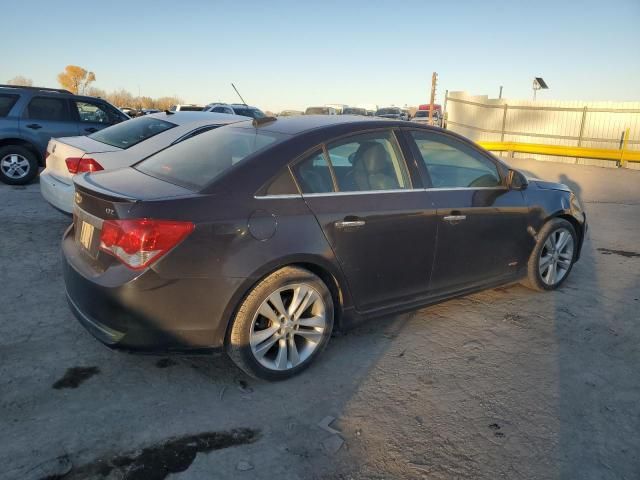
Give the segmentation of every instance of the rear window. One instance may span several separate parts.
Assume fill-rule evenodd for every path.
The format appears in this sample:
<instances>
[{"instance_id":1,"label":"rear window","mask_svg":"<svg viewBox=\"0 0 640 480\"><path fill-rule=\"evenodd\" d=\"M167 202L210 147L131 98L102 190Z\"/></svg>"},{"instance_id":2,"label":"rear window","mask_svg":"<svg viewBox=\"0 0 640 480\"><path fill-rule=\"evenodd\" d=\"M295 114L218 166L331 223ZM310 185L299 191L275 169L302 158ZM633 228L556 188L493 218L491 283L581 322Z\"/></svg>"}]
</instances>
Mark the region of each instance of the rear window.
<instances>
[{"instance_id":1,"label":"rear window","mask_svg":"<svg viewBox=\"0 0 640 480\"><path fill-rule=\"evenodd\" d=\"M286 136L278 133L226 126L202 134L185 142L179 143L156 154L137 164L135 168L142 172L154 177L197 191L201 190L208 185L217 177L230 168L252 154L284 139Z\"/></svg>"},{"instance_id":2,"label":"rear window","mask_svg":"<svg viewBox=\"0 0 640 480\"><path fill-rule=\"evenodd\" d=\"M205 108L204 107L198 106L180 106L180 111L201 111Z\"/></svg>"},{"instance_id":3,"label":"rear window","mask_svg":"<svg viewBox=\"0 0 640 480\"><path fill-rule=\"evenodd\" d=\"M237 115L254 118L261 118L265 117L264 113L261 111L257 109L246 108L240 107L233 107L233 109L236 115Z\"/></svg>"},{"instance_id":4,"label":"rear window","mask_svg":"<svg viewBox=\"0 0 640 480\"><path fill-rule=\"evenodd\" d=\"M382 115L397 114L401 114L400 109L394 108L385 108L378 110L376 113L376 115Z\"/></svg>"},{"instance_id":5,"label":"rear window","mask_svg":"<svg viewBox=\"0 0 640 480\"><path fill-rule=\"evenodd\" d=\"M129 120L93 133L88 137L106 144L123 149L129 148L160 133L177 126L172 123L158 119L149 117L140 117L135 119Z\"/></svg>"},{"instance_id":6,"label":"rear window","mask_svg":"<svg viewBox=\"0 0 640 480\"><path fill-rule=\"evenodd\" d=\"M19 98L18 95L0 94L0 117L6 117L11 109Z\"/></svg>"}]
</instances>

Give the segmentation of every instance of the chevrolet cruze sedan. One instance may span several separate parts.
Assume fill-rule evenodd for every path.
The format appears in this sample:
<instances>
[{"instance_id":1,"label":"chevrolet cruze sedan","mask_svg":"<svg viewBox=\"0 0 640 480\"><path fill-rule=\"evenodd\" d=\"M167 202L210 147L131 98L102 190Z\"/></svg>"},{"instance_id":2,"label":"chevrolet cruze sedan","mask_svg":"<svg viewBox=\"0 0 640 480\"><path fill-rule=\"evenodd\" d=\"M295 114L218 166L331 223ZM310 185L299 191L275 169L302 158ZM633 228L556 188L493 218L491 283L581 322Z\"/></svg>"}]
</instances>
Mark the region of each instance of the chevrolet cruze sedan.
<instances>
[{"instance_id":1,"label":"chevrolet cruze sedan","mask_svg":"<svg viewBox=\"0 0 640 480\"><path fill-rule=\"evenodd\" d=\"M553 290L565 281L579 255L586 229L586 218L575 195L564 185L528 179L467 139L439 128L398 121L345 116L302 116L241 122L209 131L159 152L129 168L76 176L74 220L62 239L64 275L70 306L82 324L104 344L129 350L205 352L224 349L241 369L254 376L271 380L285 379L309 367L327 344L332 332L368 318L416 309L445 299L515 281L524 281L536 290Z\"/></svg>"}]
</instances>

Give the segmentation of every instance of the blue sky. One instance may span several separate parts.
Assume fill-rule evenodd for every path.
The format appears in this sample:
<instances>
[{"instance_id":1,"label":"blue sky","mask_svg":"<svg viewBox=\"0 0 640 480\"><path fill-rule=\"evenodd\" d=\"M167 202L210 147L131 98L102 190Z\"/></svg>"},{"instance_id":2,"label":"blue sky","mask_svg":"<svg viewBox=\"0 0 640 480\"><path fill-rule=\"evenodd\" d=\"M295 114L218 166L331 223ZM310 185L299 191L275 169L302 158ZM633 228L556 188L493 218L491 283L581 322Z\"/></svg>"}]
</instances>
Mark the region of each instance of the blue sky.
<instances>
[{"instance_id":1,"label":"blue sky","mask_svg":"<svg viewBox=\"0 0 640 480\"><path fill-rule=\"evenodd\" d=\"M185 1L146 0L78 2L32 0L28 2L13 2L10 9L4 8L0 46L0 82L21 74L33 79L36 85L56 86L56 75L68 64L77 64L97 73L96 87L108 90L121 88L151 96L178 95L189 102L238 101L229 83L234 82L248 102L272 111L327 103L416 105L427 101L432 70L440 73L438 96L440 102L445 89L497 96L501 84L507 98L530 98L532 76L543 76L552 89L539 95L542 99L640 101L640 0L563 2L559 1L374 1Z\"/></svg>"}]
</instances>

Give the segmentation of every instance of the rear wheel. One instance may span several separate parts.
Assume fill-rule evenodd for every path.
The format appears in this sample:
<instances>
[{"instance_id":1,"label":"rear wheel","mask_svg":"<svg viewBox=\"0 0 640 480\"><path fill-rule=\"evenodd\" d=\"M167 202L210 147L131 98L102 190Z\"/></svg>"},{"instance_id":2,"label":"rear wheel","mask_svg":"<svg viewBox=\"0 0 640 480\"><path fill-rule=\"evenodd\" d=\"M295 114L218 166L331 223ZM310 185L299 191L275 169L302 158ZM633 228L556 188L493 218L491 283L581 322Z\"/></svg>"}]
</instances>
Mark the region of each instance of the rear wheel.
<instances>
[{"instance_id":1,"label":"rear wheel","mask_svg":"<svg viewBox=\"0 0 640 480\"><path fill-rule=\"evenodd\" d=\"M564 219L554 218L547 222L540 231L538 235L538 240L528 262L528 277L525 283L529 287L539 291L555 290L567 279L575 261L577 242L577 236L573 225Z\"/></svg>"},{"instance_id":2,"label":"rear wheel","mask_svg":"<svg viewBox=\"0 0 640 480\"><path fill-rule=\"evenodd\" d=\"M6 184L15 185L22 185L31 181L38 174L38 161L37 157L33 152L26 148L18 145L11 145L0 148L0 180Z\"/></svg>"},{"instance_id":3,"label":"rear wheel","mask_svg":"<svg viewBox=\"0 0 640 480\"><path fill-rule=\"evenodd\" d=\"M233 321L228 341L227 351L232 360L243 370L251 376L268 380L280 380L288 378L306 369L325 347L329 340L333 326L334 309L331 294L320 278L305 269L294 267L286 267L271 274L256 285L242 303Z\"/></svg>"}]
</instances>

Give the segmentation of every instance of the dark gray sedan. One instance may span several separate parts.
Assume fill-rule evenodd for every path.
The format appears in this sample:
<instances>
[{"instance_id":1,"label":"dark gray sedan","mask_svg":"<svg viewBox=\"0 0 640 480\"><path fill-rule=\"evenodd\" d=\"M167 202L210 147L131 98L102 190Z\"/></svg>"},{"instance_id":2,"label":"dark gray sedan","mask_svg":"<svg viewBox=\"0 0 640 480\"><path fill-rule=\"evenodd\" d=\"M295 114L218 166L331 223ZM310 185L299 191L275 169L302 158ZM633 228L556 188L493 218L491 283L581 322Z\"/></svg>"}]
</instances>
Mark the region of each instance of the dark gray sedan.
<instances>
[{"instance_id":1,"label":"dark gray sedan","mask_svg":"<svg viewBox=\"0 0 640 480\"><path fill-rule=\"evenodd\" d=\"M63 236L64 275L70 306L83 325L106 345L132 350L205 352L223 348L240 367L251 375L272 380L287 378L303 370L321 353L333 331L373 317L412 310L447 298L521 280L537 290L552 290L564 283L579 255L586 229L586 217L574 194L565 185L529 180L465 138L437 128L399 121L342 116L302 116L242 122L210 131L166 149L127 169L76 176L74 223Z\"/></svg>"}]
</instances>

